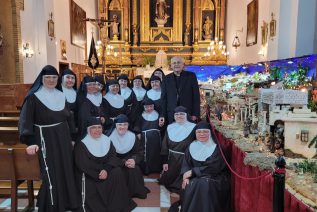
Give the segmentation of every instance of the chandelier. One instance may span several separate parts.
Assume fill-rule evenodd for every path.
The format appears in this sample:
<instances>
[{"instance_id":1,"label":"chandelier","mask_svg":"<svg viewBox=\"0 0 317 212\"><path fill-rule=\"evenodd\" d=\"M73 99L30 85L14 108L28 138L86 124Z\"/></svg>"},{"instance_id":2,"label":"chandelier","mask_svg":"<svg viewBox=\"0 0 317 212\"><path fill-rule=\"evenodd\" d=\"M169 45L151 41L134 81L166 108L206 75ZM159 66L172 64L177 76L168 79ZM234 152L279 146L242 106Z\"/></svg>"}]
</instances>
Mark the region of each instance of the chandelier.
<instances>
[{"instance_id":1,"label":"chandelier","mask_svg":"<svg viewBox=\"0 0 317 212\"><path fill-rule=\"evenodd\" d=\"M229 56L229 52L226 51L226 46L223 41L219 41L217 37L215 37L215 40L212 40L207 48L207 52L203 55L206 57L217 55L222 54L220 55Z\"/></svg>"}]
</instances>

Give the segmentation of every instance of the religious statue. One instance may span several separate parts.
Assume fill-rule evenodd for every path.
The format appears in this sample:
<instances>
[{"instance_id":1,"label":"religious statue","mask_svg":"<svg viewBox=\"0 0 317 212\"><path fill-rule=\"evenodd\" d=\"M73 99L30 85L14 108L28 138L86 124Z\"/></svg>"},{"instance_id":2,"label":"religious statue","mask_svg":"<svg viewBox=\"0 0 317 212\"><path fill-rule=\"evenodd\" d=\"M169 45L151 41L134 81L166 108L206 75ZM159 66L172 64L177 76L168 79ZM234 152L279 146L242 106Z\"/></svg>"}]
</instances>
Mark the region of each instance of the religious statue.
<instances>
[{"instance_id":1,"label":"religious statue","mask_svg":"<svg viewBox=\"0 0 317 212\"><path fill-rule=\"evenodd\" d=\"M189 45L189 41L190 37L189 38L190 34L190 25L188 24L186 24L186 29L184 35L184 41L185 45Z\"/></svg>"},{"instance_id":2,"label":"religious statue","mask_svg":"<svg viewBox=\"0 0 317 212\"><path fill-rule=\"evenodd\" d=\"M169 17L169 15L167 13L167 8L169 8L169 4L168 6L165 0L157 0L156 4L156 8L155 12L156 16L155 21L157 23L158 27L164 27L164 24L166 24L167 20Z\"/></svg>"},{"instance_id":3,"label":"religious statue","mask_svg":"<svg viewBox=\"0 0 317 212\"><path fill-rule=\"evenodd\" d=\"M211 39L213 30L212 29L213 23L209 16L206 16L203 26L203 30L204 34L203 36L205 40L207 40Z\"/></svg>"},{"instance_id":4,"label":"religious statue","mask_svg":"<svg viewBox=\"0 0 317 212\"><path fill-rule=\"evenodd\" d=\"M135 23L132 27L133 27L133 44L136 45L138 44L138 27Z\"/></svg>"},{"instance_id":5,"label":"religious statue","mask_svg":"<svg viewBox=\"0 0 317 212\"><path fill-rule=\"evenodd\" d=\"M157 54L156 53L155 68L167 68L168 66L168 62L167 55L163 50L159 50Z\"/></svg>"},{"instance_id":6,"label":"religious statue","mask_svg":"<svg viewBox=\"0 0 317 212\"><path fill-rule=\"evenodd\" d=\"M111 31L113 36L112 38L113 40L117 40L119 36L119 27L118 16L114 14L113 16L113 20L110 24L109 23L107 27L111 27Z\"/></svg>"}]
</instances>

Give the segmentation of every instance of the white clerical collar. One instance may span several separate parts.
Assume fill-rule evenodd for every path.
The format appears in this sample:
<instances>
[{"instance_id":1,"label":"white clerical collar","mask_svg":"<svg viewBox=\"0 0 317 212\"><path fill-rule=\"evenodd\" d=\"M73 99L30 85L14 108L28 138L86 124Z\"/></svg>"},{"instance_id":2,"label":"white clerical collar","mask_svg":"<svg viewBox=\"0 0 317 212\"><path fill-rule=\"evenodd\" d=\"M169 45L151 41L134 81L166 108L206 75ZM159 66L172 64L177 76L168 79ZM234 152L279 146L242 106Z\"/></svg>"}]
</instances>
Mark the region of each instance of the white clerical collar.
<instances>
[{"instance_id":1,"label":"white clerical collar","mask_svg":"<svg viewBox=\"0 0 317 212\"><path fill-rule=\"evenodd\" d=\"M132 88L136 96L137 100L138 101L142 101L146 93L146 90L143 88L142 87L138 88L132 87L134 88Z\"/></svg>"},{"instance_id":2,"label":"white clerical collar","mask_svg":"<svg viewBox=\"0 0 317 212\"><path fill-rule=\"evenodd\" d=\"M66 98L64 93L60 91L55 88L51 89L45 88L47 87L42 86L37 92L35 92L36 97L48 108L51 110L56 111L60 111L64 109L65 107Z\"/></svg>"},{"instance_id":3,"label":"white clerical collar","mask_svg":"<svg viewBox=\"0 0 317 212\"><path fill-rule=\"evenodd\" d=\"M154 121L158 119L159 115L157 111L153 110L152 112L148 113L144 111L142 114L142 117L147 121Z\"/></svg>"},{"instance_id":4,"label":"white clerical collar","mask_svg":"<svg viewBox=\"0 0 317 212\"><path fill-rule=\"evenodd\" d=\"M85 145L90 153L96 157L102 157L106 155L109 151L110 147L110 138L102 134L101 137L100 137L96 139L94 138L89 134L88 133L82 141Z\"/></svg>"},{"instance_id":5,"label":"white clerical collar","mask_svg":"<svg viewBox=\"0 0 317 212\"><path fill-rule=\"evenodd\" d=\"M126 88L122 88L120 91L121 95L125 100L129 98L132 92L132 90L128 87L124 87Z\"/></svg>"},{"instance_id":6,"label":"white clerical collar","mask_svg":"<svg viewBox=\"0 0 317 212\"><path fill-rule=\"evenodd\" d=\"M179 142L185 140L190 134L196 125L195 124L188 121L187 121L183 123L179 123L175 122L169 125L168 124L167 131L169 139L175 142Z\"/></svg>"},{"instance_id":7,"label":"white clerical collar","mask_svg":"<svg viewBox=\"0 0 317 212\"><path fill-rule=\"evenodd\" d=\"M123 107L124 105L124 98L119 94L114 94L110 92L108 92L104 97L109 103L112 107L119 109Z\"/></svg>"},{"instance_id":8,"label":"white clerical collar","mask_svg":"<svg viewBox=\"0 0 317 212\"><path fill-rule=\"evenodd\" d=\"M101 92L97 92L93 94L88 94L87 92L86 98L87 96L87 100L88 98L92 103L93 104L98 107L101 105L102 101L102 96Z\"/></svg>"},{"instance_id":9,"label":"white clerical collar","mask_svg":"<svg viewBox=\"0 0 317 212\"><path fill-rule=\"evenodd\" d=\"M161 90L156 90L152 89L148 91L147 92L147 96L151 99L155 101L156 100L160 99L161 97Z\"/></svg>"},{"instance_id":10,"label":"white clerical collar","mask_svg":"<svg viewBox=\"0 0 317 212\"><path fill-rule=\"evenodd\" d=\"M133 147L135 143L135 134L130 131L128 131L123 135L119 135L116 129L115 129L110 136L110 139L113 144L115 148L117 153L122 154L124 154L130 151Z\"/></svg>"},{"instance_id":11,"label":"white clerical collar","mask_svg":"<svg viewBox=\"0 0 317 212\"><path fill-rule=\"evenodd\" d=\"M63 85L62 84L62 89L64 94L65 94L67 101L68 102L70 103L74 103L76 100L76 91L71 87L72 88L68 88Z\"/></svg>"},{"instance_id":12,"label":"white clerical collar","mask_svg":"<svg viewBox=\"0 0 317 212\"><path fill-rule=\"evenodd\" d=\"M217 145L215 144L211 137L207 142L203 142L196 140L191 143L189 149L190 154L195 160L200 161L204 161L213 154Z\"/></svg>"}]
</instances>

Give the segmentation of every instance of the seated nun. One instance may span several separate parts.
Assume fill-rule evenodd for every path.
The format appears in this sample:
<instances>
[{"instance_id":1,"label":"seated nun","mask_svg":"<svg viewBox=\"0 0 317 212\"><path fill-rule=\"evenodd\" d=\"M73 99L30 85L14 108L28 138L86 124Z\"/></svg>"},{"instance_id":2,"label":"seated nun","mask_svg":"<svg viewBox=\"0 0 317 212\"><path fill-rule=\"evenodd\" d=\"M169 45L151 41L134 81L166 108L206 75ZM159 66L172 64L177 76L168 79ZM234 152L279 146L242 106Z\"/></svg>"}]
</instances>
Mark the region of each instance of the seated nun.
<instances>
[{"instance_id":1,"label":"seated nun","mask_svg":"<svg viewBox=\"0 0 317 212\"><path fill-rule=\"evenodd\" d=\"M149 191L144 185L144 180L139 164L143 161L144 151L141 142L139 141L134 133L128 130L129 125L127 116L123 114L119 114L114 121L114 125L110 135L110 139L116 150L117 155L121 160L121 165L123 168L124 175L129 189L129 193L131 197L135 197L145 199Z\"/></svg>"},{"instance_id":2,"label":"seated nun","mask_svg":"<svg viewBox=\"0 0 317 212\"><path fill-rule=\"evenodd\" d=\"M139 118L134 127L134 131L139 134L140 132L142 145L144 149L144 160L141 165L142 170L145 175L152 173L160 173L162 168L160 150L161 152L161 137L159 123L158 119L160 114L155 110L154 101L148 98L143 100L143 104L144 110L142 114Z\"/></svg>"},{"instance_id":3,"label":"seated nun","mask_svg":"<svg viewBox=\"0 0 317 212\"><path fill-rule=\"evenodd\" d=\"M87 129L86 134L81 141L75 145L74 152L78 185L82 195L82 211L91 212L97 212L110 211L114 212L121 211L127 212L132 210L136 207L136 203L130 198L124 176L121 168L119 167L120 163L120 159L116 157L115 149L111 143L110 138L103 134L102 133L102 126L100 118L90 117L87 121Z\"/></svg>"},{"instance_id":4,"label":"seated nun","mask_svg":"<svg viewBox=\"0 0 317 212\"><path fill-rule=\"evenodd\" d=\"M161 153L162 157L163 167L163 172L161 178L159 179L159 183L167 188L171 192L179 194L181 189L182 179L180 174L184 153L190 144L194 139L194 134L193 130L195 126L195 124L188 121L188 115L187 110L184 106L179 106L174 109L174 116L175 122L169 125L168 125L166 133L162 143Z\"/></svg>"},{"instance_id":5,"label":"seated nun","mask_svg":"<svg viewBox=\"0 0 317 212\"><path fill-rule=\"evenodd\" d=\"M217 143L216 137L211 129L210 124L203 122L198 123L195 129L196 140L192 142L187 150L186 149L181 171L183 178L182 188L186 190L182 196L182 202L181 211L188 212L200 211L201 212L220 212L230 211L230 180L229 173Z\"/></svg>"}]
</instances>

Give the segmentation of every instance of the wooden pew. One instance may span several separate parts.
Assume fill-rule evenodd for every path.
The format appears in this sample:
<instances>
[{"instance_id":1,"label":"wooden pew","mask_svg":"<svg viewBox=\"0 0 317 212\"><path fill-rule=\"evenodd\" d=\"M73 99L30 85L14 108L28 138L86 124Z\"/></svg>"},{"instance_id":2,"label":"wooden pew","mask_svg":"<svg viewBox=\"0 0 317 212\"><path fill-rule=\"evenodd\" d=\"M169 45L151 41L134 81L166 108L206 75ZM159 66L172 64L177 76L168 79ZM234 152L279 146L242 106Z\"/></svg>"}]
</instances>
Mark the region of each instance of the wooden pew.
<instances>
[{"instance_id":1,"label":"wooden pew","mask_svg":"<svg viewBox=\"0 0 317 212\"><path fill-rule=\"evenodd\" d=\"M26 208L26 210L34 210L34 197L33 180L41 180L40 174L40 170L39 163L37 155L31 156L27 155L24 147L8 148L4 147L0 147L0 181L10 181L10 188L0 188L0 194L10 194L11 200L11 211L16 212L17 210L17 199L18 201L17 193L18 187L22 182L27 181L29 205Z\"/></svg>"},{"instance_id":2,"label":"wooden pew","mask_svg":"<svg viewBox=\"0 0 317 212\"><path fill-rule=\"evenodd\" d=\"M19 117L1 117L0 115L0 127L17 127L18 125Z\"/></svg>"},{"instance_id":3,"label":"wooden pew","mask_svg":"<svg viewBox=\"0 0 317 212\"><path fill-rule=\"evenodd\" d=\"M19 136L18 127L0 127L0 145L13 145L18 143L19 141Z\"/></svg>"}]
</instances>

